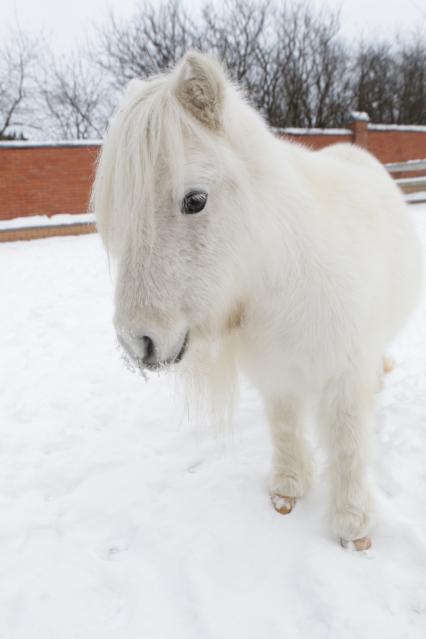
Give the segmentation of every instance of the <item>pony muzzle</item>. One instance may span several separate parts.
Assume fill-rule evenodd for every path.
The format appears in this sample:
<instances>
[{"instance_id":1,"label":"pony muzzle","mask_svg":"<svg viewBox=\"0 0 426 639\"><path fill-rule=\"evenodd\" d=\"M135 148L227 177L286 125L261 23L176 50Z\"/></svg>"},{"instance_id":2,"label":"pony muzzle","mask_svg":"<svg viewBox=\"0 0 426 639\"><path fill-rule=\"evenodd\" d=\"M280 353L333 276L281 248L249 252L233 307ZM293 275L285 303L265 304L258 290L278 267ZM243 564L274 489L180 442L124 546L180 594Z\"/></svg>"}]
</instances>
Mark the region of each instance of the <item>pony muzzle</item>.
<instances>
[{"instance_id":1,"label":"pony muzzle","mask_svg":"<svg viewBox=\"0 0 426 639\"><path fill-rule=\"evenodd\" d=\"M159 370L181 361L187 350L189 339L189 331L186 331L174 345L170 348L165 348L162 344L160 340L152 335L136 335L122 331L117 331L117 335L119 343L133 362L139 369Z\"/></svg>"}]
</instances>

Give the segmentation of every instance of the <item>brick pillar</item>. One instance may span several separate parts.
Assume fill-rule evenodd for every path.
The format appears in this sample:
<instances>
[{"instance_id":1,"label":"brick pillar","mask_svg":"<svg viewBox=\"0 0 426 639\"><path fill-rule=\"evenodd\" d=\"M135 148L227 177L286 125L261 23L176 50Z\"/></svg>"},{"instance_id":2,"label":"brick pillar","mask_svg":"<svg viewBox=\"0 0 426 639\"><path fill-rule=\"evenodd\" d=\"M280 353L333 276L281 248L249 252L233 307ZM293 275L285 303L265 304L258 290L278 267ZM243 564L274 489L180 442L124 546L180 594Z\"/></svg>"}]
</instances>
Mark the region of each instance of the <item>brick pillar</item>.
<instances>
[{"instance_id":1,"label":"brick pillar","mask_svg":"<svg viewBox=\"0 0 426 639\"><path fill-rule=\"evenodd\" d=\"M368 150L368 129L369 117L367 113L363 112L358 112L352 111L349 117L350 126L352 130L352 143L362 147Z\"/></svg>"}]
</instances>

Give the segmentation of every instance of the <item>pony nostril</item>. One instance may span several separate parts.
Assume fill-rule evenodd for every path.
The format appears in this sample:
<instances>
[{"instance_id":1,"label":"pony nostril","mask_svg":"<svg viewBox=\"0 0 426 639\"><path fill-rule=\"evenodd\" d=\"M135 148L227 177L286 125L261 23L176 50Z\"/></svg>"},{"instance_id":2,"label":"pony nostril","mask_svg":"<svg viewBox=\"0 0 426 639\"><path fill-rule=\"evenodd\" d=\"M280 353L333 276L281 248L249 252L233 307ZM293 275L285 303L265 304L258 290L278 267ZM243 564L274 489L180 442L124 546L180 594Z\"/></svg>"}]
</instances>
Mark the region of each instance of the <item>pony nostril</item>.
<instances>
[{"instance_id":1,"label":"pony nostril","mask_svg":"<svg viewBox=\"0 0 426 639\"><path fill-rule=\"evenodd\" d=\"M149 337L148 336L144 336L141 338L144 346L144 354L143 359L144 361L148 361L153 358L153 357L155 353L155 348L153 340Z\"/></svg>"}]
</instances>

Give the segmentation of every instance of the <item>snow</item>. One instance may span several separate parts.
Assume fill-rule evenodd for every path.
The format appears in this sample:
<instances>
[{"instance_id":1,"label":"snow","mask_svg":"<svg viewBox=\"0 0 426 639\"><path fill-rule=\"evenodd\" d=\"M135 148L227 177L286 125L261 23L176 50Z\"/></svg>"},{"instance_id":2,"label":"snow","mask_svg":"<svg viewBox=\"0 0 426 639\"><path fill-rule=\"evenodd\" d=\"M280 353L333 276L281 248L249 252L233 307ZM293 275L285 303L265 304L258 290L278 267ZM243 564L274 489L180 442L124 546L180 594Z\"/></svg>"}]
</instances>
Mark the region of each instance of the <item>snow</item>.
<instances>
[{"instance_id":1,"label":"snow","mask_svg":"<svg viewBox=\"0 0 426 639\"><path fill-rule=\"evenodd\" d=\"M400 178L396 180L397 184L400 185L407 185L407 184L415 186L417 185L421 186L426 185L426 176L419 176L421 177Z\"/></svg>"},{"instance_id":2,"label":"snow","mask_svg":"<svg viewBox=\"0 0 426 639\"><path fill-rule=\"evenodd\" d=\"M369 130L386 131L390 131L413 132L422 132L422 133L426 132L426 126L422 125L410 125L388 124L369 124L368 127Z\"/></svg>"},{"instance_id":3,"label":"snow","mask_svg":"<svg viewBox=\"0 0 426 639\"><path fill-rule=\"evenodd\" d=\"M74 140L45 140L41 141L27 140L20 140L0 141L0 150L4 148L23 148L56 147L66 147L99 146L102 144L102 140L96 139L91 140L79 139Z\"/></svg>"},{"instance_id":4,"label":"snow","mask_svg":"<svg viewBox=\"0 0 426 639\"><path fill-rule=\"evenodd\" d=\"M411 203L422 202L426 202L426 191L420 191L412 193L406 194L405 193L405 198L406 202Z\"/></svg>"},{"instance_id":5,"label":"snow","mask_svg":"<svg viewBox=\"0 0 426 639\"><path fill-rule=\"evenodd\" d=\"M82 214L56 214L51 216L43 215L39 215L23 217L18 217L7 220L0 220L0 231L5 230L23 228L29 228L47 226L65 226L73 224L88 224L95 223L95 218L94 214L88 213Z\"/></svg>"},{"instance_id":6,"label":"snow","mask_svg":"<svg viewBox=\"0 0 426 639\"><path fill-rule=\"evenodd\" d=\"M426 158L422 159L410 160L405 162L397 163L388 163L384 165L387 170L391 172L412 171L420 170L422 169L426 169Z\"/></svg>"},{"instance_id":7,"label":"snow","mask_svg":"<svg viewBox=\"0 0 426 639\"><path fill-rule=\"evenodd\" d=\"M112 291L107 262L96 235L3 244L0 250L0 293L2 304L0 391L1 418L0 425L0 637L6 639L230 639L378 639L424 639L426 632L426 296L393 350L397 363L378 398L376 462L378 517L371 550L363 554L344 550L330 534L327 525L327 493L321 456L317 450L318 471L312 491L287 517L274 512L267 493L270 445L258 397L252 389L244 387L232 436L215 434L197 424L188 425L171 376L153 377L148 383L124 367L116 348L111 324ZM426 248L426 205L414 205L409 209Z\"/></svg>"},{"instance_id":8,"label":"snow","mask_svg":"<svg viewBox=\"0 0 426 639\"><path fill-rule=\"evenodd\" d=\"M351 111L350 116L351 120L355 121L359 121L368 122L370 121L369 115L365 112L355 111Z\"/></svg>"},{"instance_id":9,"label":"snow","mask_svg":"<svg viewBox=\"0 0 426 639\"><path fill-rule=\"evenodd\" d=\"M336 128L296 128L292 127L284 128L279 128L277 127L273 129L277 134L298 135L328 135L335 136L339 135L344 136L352 135L352 129Z\"/></svg>"}]
</instances>

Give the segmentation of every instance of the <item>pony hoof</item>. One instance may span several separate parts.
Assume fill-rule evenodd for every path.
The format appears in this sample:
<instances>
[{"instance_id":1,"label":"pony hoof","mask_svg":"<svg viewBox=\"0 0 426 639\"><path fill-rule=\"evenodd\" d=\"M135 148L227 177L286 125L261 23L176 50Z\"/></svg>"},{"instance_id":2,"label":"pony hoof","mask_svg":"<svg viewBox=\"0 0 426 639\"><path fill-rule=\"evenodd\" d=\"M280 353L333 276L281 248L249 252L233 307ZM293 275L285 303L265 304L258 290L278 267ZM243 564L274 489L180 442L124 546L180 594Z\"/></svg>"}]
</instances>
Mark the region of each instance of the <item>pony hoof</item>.
<instances>
[{"instance_id":1,"label":"pony hoof","mask_svg":"<svg viewBox=\"0 0 426 639\"><path fill-rule=\"evenodd\" d=\"M371 538L367 536L351 541L348 541L341 538L340 541L342 547L357 551L365 551L369 549L372 545Z\"/></svg>"},{"instance_id":2,"label":"pony hoof","mask_svg":"<svg viewBox=\"0 0 426 639\"><path fill-rule=\"evenodd\" d=\"M284 515L289 514L292 510L296 502L296 498L283 496L276 494L272 494L271 499L273 506L277 512Z\"/></svg>"}]
</instances>

